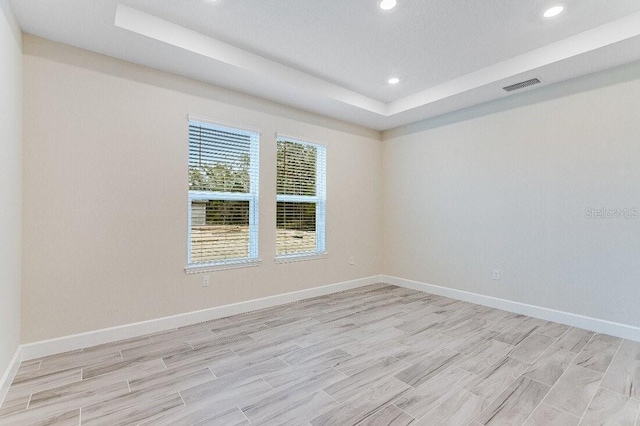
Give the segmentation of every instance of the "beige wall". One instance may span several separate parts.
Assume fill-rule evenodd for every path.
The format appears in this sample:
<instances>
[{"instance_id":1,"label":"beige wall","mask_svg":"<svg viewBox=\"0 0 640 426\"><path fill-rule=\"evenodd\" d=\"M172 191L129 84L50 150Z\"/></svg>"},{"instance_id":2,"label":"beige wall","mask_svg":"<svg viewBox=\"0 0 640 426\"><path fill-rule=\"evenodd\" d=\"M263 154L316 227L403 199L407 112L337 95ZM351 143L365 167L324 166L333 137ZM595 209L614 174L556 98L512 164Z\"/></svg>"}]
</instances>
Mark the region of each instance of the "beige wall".
<instances>
[{"instance_id":1,"label":"beige wall","mask_svg":"<svg viewBox=\"0 0 640 426\"><path fill-rule=\"evenodd\" d=\"M6 0L0 0L0 377L4 373L20 342L20 291L21 269L21 153L22 73L21 33L9 4Z\"/></svg>"},{"instance_id":2,"label":"beige wall","mask_svg":"<svg viewBox=\"0 0 640 426\"><path fill-rule=\"evenodd\" d=\"M429 124L416 125L385 133L383 145L383 202L385 206L384 244L385 274L632 325L640 326L640 219L586 219L585 209L640 208L640 66L636 64L598 76L589 77L500 103L445 117ZM492 281L493 269L501 270L501 281Z\"/></svg>"},{"instance_id":3,"label":"beige wall","mask_svg":"<svg viewBox=\"0 0 640 426\"><path fill-rule=\"evenodd\" d=\"M23 343L201 309L375 275L382 273L381 242L381 134L335 121L30 36L25 36L24 52L25 105L24 148L24 219ZM262 130L260 153L260 267L211 273L211 288L201 288L201 275L187 276L183 270L186 265L188 113ZM276 131L327 144L327 252L327 259L275 265L275 136ZM355 266L349 266L349 256L355 256Z\"/></svg>"}]
</instances>

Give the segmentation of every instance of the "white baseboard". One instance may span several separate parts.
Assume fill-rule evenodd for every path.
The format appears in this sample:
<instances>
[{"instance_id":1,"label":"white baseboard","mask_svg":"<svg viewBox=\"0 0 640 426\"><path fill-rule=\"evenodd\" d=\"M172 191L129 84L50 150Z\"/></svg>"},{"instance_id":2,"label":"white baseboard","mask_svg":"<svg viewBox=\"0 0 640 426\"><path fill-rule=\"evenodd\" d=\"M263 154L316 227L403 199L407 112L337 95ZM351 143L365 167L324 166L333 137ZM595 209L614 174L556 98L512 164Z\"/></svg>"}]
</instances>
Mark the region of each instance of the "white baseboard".
<instances>
[{"instance_id":1,"label":"white baseboard","mask_svg":"<svg viewBox=\"0 0 640 426\"><path fill-rule=\"evenodd\" d=\"M4 373L0 379L0 405L1 407L6 396L10 386L17 372L22 361L22 354L21 347L18 347L15 352L8 366Z\"/></svg>"},{"instance_id":2,"label":"white baseboard","mask_svg":"<svg viewBox=\"0 0 640 426\"><path fill-rule=\"evenodd\" d=\"M440 286L384 275L379 275L257 299L166 317L42 341L20 345L6 371L0 380L0 401L2 401L22 361L84 348L152 333L157 333L192 324L257 310L382 282L421 291L517 313L640 342L640 328L633 326L551 309Z\"/></svg>"},{"instance_id":3,"label":"white baseboard","mask_svg":"<svg viewBox=\"0 0 640 426\"><path fill-rule=\"evenodd\" d=\"M640 328L633 326L561 311L479 294L395 277L383 275L382 282L429 293L452 298L481 305L538 318L613 336L640 342Z\"/></svg>"},{"instance_id":4,"label":"white baseboard","mask_svg":"<svg viewBox=\"0 0 640 426\"><path fill-rule=\"evenodd\" d=\"M188 325L284 304L292 302L365 286L382 282L382 276L373 276L364 278L348 281L257 299L166 317L73 335L20 345L21 360L28 360L116 341L169 330Z\"/></svg>"}]
</instances>

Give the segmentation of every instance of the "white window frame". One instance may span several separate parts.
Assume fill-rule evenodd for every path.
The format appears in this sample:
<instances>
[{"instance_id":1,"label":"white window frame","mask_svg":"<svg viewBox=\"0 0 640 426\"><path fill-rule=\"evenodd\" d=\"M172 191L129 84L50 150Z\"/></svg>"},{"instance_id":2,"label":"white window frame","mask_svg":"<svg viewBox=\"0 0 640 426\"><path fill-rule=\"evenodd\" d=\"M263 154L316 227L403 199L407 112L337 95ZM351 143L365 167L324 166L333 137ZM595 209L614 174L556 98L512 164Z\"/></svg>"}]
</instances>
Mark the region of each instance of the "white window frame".
<instances>
[{"instance_id":1,"label":"white window frame","mask_svg":"<svg viewBox=\"0 0 640 426\"><path fill-rule=\"evenodd\" d=\"M321 144L281 134L276 134L276 144L281 141L291 142L309 146L315 146L317 155L316 162L316 196L286 195L276 194L276 202L293 202L316 203L316 251L309 252L281 255L276 254L275 263L287 263L308 260L324 259L327 255L326 248L326 145Z\"/></svg>"},{"instance_id":2,"label":"white window frame","mask_svg":"<svg viewBox=\"0 0 640 426\"><path fill-rule=\"evenodd\" d=\"M259 244L259 148L261 132L228 124L218 123L198 117L189 116L188 123L195 122L212 126L216 128L230 131L249 136L256 136L250 147L250 193L244 193L213 191L188 191L188 201L187 266L184 271L188 274L202 273L244 267L260 266L261 262L258 249ZM208 201L210 200L231 201L249 201L249 257L226 259L203 263L191 263L191 257L192 201Z\"/></svg>"}]
</instances>

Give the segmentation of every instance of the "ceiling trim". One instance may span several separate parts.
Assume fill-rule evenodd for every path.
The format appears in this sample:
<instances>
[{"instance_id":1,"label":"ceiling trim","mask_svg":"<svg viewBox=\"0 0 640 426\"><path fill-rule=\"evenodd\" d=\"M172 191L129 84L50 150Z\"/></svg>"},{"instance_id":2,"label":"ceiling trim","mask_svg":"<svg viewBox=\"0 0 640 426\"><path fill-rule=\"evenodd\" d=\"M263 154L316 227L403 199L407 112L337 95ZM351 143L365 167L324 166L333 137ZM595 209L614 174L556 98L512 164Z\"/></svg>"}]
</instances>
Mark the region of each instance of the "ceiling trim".
<instances>
[{"instance_id":1,"label":"ceiling trim","mask_svg":"<svg viewBox=\"0 0 640 426\"><path fill-rule=\"evenodd\" d=\"M383 116L387 115L388 106L384 103L273 61L176 24L122 4L118 4L115 19L115 26L174 46L217 61L249 71L280 82L285 82L296 87L321 94L327 97Z\"/></svg>"},{"instance_id":2,"label":"ceiling trim","mask_svg":"<svg viewBox=\"0 0 640 426\"><path fill-rule=\"evenodd\" d=\"M640 35L640 13L635 13L578 34L493 65L404 98L389 104L387 115L390 116L419 107L493 83L520 74L533 71L539 68L613 44Z\"/></svg>"},{"instance_id":3,"label":"ceiling trim","mask_svg":"<svg viewBox=\"0 0 640 426\"><path fill-rule=\"evenodd\" d=\"M115 17L115 26L120 28L250 72L262 78L301 89L313 96L329 99L375 114L380 117L390 117L425 106L431 105L459 95L527 73L535 77L536 70L555 63L606 47L619 42L640 36L640 12L635 13L567 38L468 74L387 104L245 50L131 7L118 4Z\"/></svg>"}]
</instances>

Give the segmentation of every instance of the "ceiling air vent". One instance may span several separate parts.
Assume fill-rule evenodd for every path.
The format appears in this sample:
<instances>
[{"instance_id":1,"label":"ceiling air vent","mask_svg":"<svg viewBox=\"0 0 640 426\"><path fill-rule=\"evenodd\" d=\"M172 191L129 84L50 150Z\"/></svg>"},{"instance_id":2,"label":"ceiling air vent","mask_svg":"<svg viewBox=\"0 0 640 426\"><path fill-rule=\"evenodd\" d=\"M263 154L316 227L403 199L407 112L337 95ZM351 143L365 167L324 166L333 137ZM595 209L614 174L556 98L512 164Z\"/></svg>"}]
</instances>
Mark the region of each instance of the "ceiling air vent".
<instances>
[{"instance_id":1,"label":"ceiling air vent","mask_svg":"<svg viewBox=\"0 0 640 426\"><path fill-rule=\"evenodd\" d=\"M514 84L503 88L505 91L510 92L518 90L534 85L541 83L541 82L538 78L534 78L529 80Z\"/></svg>"}]
</instances>

